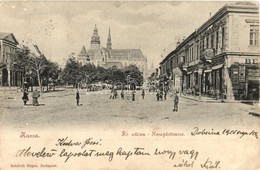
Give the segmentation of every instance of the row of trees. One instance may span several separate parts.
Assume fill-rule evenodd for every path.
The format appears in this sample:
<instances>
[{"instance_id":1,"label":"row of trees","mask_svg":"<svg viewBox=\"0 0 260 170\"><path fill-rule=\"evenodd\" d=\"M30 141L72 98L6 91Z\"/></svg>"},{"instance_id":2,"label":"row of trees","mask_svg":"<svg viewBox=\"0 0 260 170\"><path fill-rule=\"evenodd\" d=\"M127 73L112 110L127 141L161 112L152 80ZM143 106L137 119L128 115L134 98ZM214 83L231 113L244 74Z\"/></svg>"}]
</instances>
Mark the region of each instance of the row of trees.
<instances>
[{"instance_id":1,"label":"row of trees","mask_svg":"<svg viewBox=\"0 0 260 170\"><path fill-rule=\"evenodd\" d=\"M47 92L48 90L49 84L53 84L55 89L55 85L59 82L57 82L61 71L58 64L47 59L44 55L40 53L40 50L38 55L34 54L31 53L29 48L24 46L24 47L18 50L16 54L12 59L11 63L14 67L18 67L23 70L24 74L24 78L25 84L26 86L26 78L34 79L35 78L37 79L37 83L42 91L42 86L47 86ZM33 85L31 81L30 83L32 85Z\"/></svg>"},{"instance_id":2,"label":"row of trees","mask_svg":"<svg viewBox=\"0 0 260 170\"><path fill-rule=\"evenodd\" d=\"M127 84L134 81L135 85L142 85L143 79L142 73L139 70L135 65L131 65L122 69L118 69L118 68L114 66L110 68L106 69L102 67L96 66L92 64L81 65L76 61L75 57L71 56L67 61L64 69L60 69L58 64L47 59L39 50L36 45L36 50L39 54L32 54L28 47L24 47L18 50L16 56L13 57L12 61L12 65L24 70L25 82L27 77L38 80L32 84L32 82L29 83L32 85L39 85L41 92L46 85L48 92L50 83L54 89L57 84L62 85L73 85L74 87L81 83L90 84L98 82L109 83L107 84L115 85L116 82L120 82L122 84Z\"/></svg>"},{"instance_id":3,"label":"row of trees","mask_svg":"<svg viewBox=\"0 0 260 170\"><path fill-rule=\"evenodd\" d=\"M120 69L115 66L106 69L102 67L93 65L93 64L80 65L76 60L74 57L70 57L67 61L67 62L64 69L61 74L61 77L63 81L63 83L73 85L74 87L78 85L76 84L83 83L90 84L92 83L101 82L110 84L115 85L115 83L120 82L120 83L125 85L129 83L134 81L136 85L140 86L143 82L143 78L142 74L139 70L135 65L130 65L122 69Z\"/></svg>"}]
</instances>

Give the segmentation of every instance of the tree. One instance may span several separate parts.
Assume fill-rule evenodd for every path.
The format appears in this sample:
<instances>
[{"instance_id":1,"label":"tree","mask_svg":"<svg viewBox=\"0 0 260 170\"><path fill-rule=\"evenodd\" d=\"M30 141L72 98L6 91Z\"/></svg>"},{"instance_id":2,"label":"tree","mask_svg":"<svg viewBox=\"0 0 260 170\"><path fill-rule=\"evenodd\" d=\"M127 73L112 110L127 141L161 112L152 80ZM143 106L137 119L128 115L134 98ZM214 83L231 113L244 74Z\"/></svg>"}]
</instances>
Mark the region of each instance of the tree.
<instances>
[{"instance_id":1,"label":"tree","mask_svg":"<svg viewBox=\"0 0 260 170\"><path fill-rule=\"evenodd\" d=\"M125 77L129 76L131 80L136 82L138 86L141 86L143 82L143 80L142 71L141 73L137 66L133 65L130 65L124 68L124 74L127 76Z\"/></svg>"},{"instance_id":2,"label":"tree","mask_svg":"<svg viewBox=\"0 0 260 170\"><path fill-rule=\"evenodd\" d=\"M80 75L82 76L82 74L80 74L80 67L81 68L80 64L76 61L75 57L70 57L67 61L65 67L62 72L62 76L61 76L63 80L66 84L66 85L71 84L73 84L74 87L80 80Z\"/></svg>"},{"instance_id":3,"label":"tree","mask_svg":"<svg viewBox=\"0 0 260 170\"><path fill-rule=\"evenodd\" d=\"M108 75L109 75L107 80L114 82L119 82L124 83L126 78L124 73L123 70L119 69L115 66L108 68L107 71Z\"/></svg>"},{"instance_id":4,"label":"tree","mask_svg":"<svg viewBox=\"0 0 260 170\"><path fill-rule=\"evenodd\" d=\"M46 60L45 65L46 65L45 69L41 72L41 76L44 81L44 83L47 87L47 91L49 91L49 84L50 82L53 86L53 90L55 90L55 86L57 82L57 80L59 76L59 68L58 64L53 62L49 60Z\"/></svg>"}]
</instances>

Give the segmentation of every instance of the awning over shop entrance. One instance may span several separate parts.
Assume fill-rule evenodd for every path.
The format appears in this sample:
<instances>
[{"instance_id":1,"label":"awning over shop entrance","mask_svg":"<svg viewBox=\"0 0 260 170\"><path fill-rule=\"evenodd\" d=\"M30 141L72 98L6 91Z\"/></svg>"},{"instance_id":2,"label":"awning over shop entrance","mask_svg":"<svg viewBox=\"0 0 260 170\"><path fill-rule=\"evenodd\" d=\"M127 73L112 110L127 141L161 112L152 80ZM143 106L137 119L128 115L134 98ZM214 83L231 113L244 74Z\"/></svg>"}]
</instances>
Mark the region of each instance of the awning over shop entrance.
<instances>
[{"instance_id":1,"label":"awning over shop entrance","mask_svg":"<svg viewBox=\"0 0 260 170\"><path fill-rule=\"evenodd\" d=\"M182 74L182 72L178 67L172 70L174 71L172 72L173 76L181 76Z\"/></svg>"},{"instance_id":2,"label":"awning over shop entrance","mask_svg":"<svg viewBox=\"0 0 260 170\"><path fill-rule=\"evenodd\" d=\"M219 68L223 67L223 64L219 64L219 65L214 66L213 65L212 70L220 69Z\"/></svg>"},{"instance_id":3,"label":"awning over shop entrance","mask_svg":"<svg viewBox=\"0 0 260 170\"><path fill-rule=\"evenodd\" d=\"M208 73L212 71L212 69L208 69L210 70L204 70L204 73Z\"/></svg>"}]
</instances>

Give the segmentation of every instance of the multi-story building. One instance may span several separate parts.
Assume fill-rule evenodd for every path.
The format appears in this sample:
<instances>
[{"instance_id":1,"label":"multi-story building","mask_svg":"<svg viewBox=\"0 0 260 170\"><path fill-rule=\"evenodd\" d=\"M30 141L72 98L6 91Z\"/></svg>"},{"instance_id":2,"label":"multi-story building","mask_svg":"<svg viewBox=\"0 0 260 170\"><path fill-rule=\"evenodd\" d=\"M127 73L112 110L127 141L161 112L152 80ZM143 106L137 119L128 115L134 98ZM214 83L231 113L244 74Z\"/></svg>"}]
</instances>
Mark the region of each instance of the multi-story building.
<instances>
[{"instance_id":1,"label":"multi-story building","mask_svg":"<svg viewBox=\"0 0 260 170\"><path fill-rule=\"evenodd\" d=\"M18 86L22 85L23 81L23 70L19 69L21 68L16 67L15 63L12 63L12 59L16 54L18 42L14 35L11 33L0 33L0 79L0 86Z\"/></svg>"},{"instance_id":2,"label":"multi-story building","mask_svg":"<svg viewBox=\"0 0 260 170\"><path fill-rule=\"evenodd\" d=\"M90 49L86 50L85 46L83 46L79 54L77 59L79 63L83 64L89 63L106 68L112 67L113 66L117 66L117 68L122 68L126 66L132 65L136 65L143 74L144 78L145 77L147 70L147 59L143 54L141 50L142 49L113 49L112 46L110 28L109 30L106 47L107 48L101 47L100 37L98 34L98 30L96 26L95 26L93 34L91 40L90 45Z\"/></svg>"},{"instance_id":3,"label":"multi-story building","mask_svg":"<svg viewBox=\"0 0 260 170\"><path fill-rule=\"evenodd\" d=\"M259 39L259 8L256 4L249 2L238 2L225 5L213 16L181 42L177 43L177 47L161 61L160 66L161 79L168 77L174 81L173 85L180 88L183 93L188 93L218 97L223 96L228 100L237 99L241 100L248 99L259 100L259 78L260 74L259 67L260 56Z\"/></svg>"}]
</instances>

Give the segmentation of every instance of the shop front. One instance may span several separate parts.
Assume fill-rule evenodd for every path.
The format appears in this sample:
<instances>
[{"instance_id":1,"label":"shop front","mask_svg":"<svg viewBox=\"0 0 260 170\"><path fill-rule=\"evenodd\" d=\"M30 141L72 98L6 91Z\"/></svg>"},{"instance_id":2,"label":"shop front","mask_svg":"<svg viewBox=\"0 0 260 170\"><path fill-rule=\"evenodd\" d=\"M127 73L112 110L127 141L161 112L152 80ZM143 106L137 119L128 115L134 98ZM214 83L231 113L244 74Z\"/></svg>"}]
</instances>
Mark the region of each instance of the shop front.
<instances>
[{"instance_id":1,"label":"shop front","mask_svg":"<svg viewBox=\"0 0 260 170\"><path fill-rule=\"evenodd\" d=\"M258 57L253 56L240 56L236 58L233 57L229 59L229 72L231 84L231 90L229 87L228 91L229 89L233 94L235 100L250 100L259 101L259 77L260 75Z\"/></svg>"}]
</instances>

